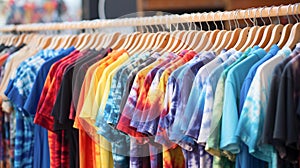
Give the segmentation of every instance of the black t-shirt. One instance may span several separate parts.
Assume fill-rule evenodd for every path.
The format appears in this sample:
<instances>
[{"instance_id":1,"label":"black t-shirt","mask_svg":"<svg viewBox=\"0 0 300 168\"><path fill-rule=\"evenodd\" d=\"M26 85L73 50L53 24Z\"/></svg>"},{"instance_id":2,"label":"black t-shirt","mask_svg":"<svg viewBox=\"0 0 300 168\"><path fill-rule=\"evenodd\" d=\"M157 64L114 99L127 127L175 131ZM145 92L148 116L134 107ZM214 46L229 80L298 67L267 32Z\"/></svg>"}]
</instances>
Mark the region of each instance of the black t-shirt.
<instances>
[{"instance_id":1,"label":"black t-shirt","mask_svg":"<svg viewBox=\"0 0 300 168\"><path fill-rule=\"evenodd\" d=\"M298 102L300 94L299 75L300 77L300 56L297 56L288 63L285 67L282 74L279 86L278 97L277 103L275 120L273 136L273 142L278 152L280 157L288 161L293 164L298 164L298 157L299 141L298 137L299 131L299 119L296 112Z\"/></svg>"},{"instance_id":2,"label":"black t-shirt","mask_svg":"<svg viewBox=\"0 0 300 168\"><path fill-rule=\"evenodd\" d=\"M274 72L273 70L271 85L270 90L268 103L266 111L266 118L265 118L262 140L263 143L268 144L272 144L274 127L275 122L276 110L276 105L278 100L278 96L279 86L281 78L282 73L285 66L292 58L293 57L288 57L285 59L275 67Z\"/></svg>"},{"instance_id":3,"label":"black t-shirt","mask_svg":"<svg viewBox=\"0 0 300 168\"><path fill-rule=\"evenodd\" d=\"M72 97L71 110L74 110L72 118L74 119L76 114L76 109L80 93L81 89L85 76L86 73L89 67L93 65L95 63L107 56L107 54L111 52L112 51L109 47L108 49L105 49L96 56L89 60L84 63L77 68L75 68L73 75L73 81L75 77L75 81L72 85Z\"/></svg>"},{"instance_id":4,"label":"black t-shirt","mask_svg":"<svg viewBox=\"0 0 300 168\"><path fill-rule=\"evenodd\" d=\"M67 67L65 72L63 76L59 91L52 111L52 115L54 118L54 130L65 130L65 134L68 140L69 144L70 167L72 168L79 167L79 134L77 129L73 128L73 125L74 121L69 119L70 108L72 97L72 92L73 74L77 67L79 67L86 62L92 59L100 53L104 51L102 49L99 53L99 51L91 50L84 52L85 55L75 62L71 64Z\"/></svg>"}]
</instances>

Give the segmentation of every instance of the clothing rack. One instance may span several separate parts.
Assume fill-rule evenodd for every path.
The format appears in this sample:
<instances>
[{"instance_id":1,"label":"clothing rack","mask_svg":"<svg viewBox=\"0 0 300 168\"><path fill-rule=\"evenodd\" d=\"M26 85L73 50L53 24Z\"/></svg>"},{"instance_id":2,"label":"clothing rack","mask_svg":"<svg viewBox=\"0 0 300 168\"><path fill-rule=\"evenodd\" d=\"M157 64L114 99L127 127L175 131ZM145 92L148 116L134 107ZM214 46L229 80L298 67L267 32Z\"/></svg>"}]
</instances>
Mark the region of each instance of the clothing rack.
<instances>
[{"instance_id":1,"label":"clothing rack","mask_svg":"<svg viewBox=\"0 0 300 168\"><path fill-rule=\"evenodd\" d=\"M110 27L116 27L137 26L150 25L173 24L178 23L199 22L220 21L245 19L250 18L254 18L273 17L280 16L295 15L300 14L300 7L299 3L297 4L293 4L277 6L254 8L240 10L228 11L221 12L219 11L215 12L203 13L196 13L177 15L168 15L162 16L144 17L132 18L110 19L102 20L98 19L89 21L87 20L75 22L49 23L21 24L23 25L8 25L0 27L0 32L10 32L15 31L20 32L37 31L60 30L83 29L90 29Z\"/></svg>"}]
</instances>

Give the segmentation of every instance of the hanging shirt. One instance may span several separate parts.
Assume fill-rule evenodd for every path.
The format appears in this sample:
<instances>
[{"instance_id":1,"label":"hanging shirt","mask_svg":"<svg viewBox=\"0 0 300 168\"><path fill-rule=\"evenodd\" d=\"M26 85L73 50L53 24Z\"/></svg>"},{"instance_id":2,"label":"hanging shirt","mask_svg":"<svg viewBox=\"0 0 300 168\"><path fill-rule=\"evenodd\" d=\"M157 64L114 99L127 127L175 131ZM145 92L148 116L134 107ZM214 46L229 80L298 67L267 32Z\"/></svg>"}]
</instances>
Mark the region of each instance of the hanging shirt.
<instances>
[{"instance_id":1,"label":"hanging shirt","mask_svg":"<svg viewBox=\"0 0 300 168\"><path fill-rule=\"evenodd\" d=\"M262 135L262 143L267 144L271 144L275 146L275 147L280 144L279 141L273 139L273 135L275 122L276 112L276 106L279 96L278 98L279 88L280 82L282 78L281 78L284 68L288 62L298 55L300 52L300 44L297 44L296 47L290 55L290 56L286 58L274 68L274 70L272 74L272 78L269 96L269 99L268 104L266 110L266 115L267 117L265 118L264 127ZM289 161L287 161L289 157L282 157L282 155L279 155L278 162L278 167L288 167L288 166L292 167ZM294 150L289 150L289 149L285 151L292 151ZM286 160L281 160L281 158L283 158ZM280 148L276 148L279 151ZM290 152L294 154L296 154L294 152ZM281 145L284 146L286 145Z\"/></svg>"},{"instance_id":2,"label":"hanging shirt","mask_svg":"<svg viewBox=\"0 0 300 168\"><path fill-rule=\"evenodd\" d=\"M180 130L184 133L185 133L184 140L188 142L189 137L194 138L192 139L196 140L200 131L195 129L200 127L201 121L199 117L199 114L201 114L200 109L202 105L201 104L202 101L200 96L203 88L205 87L205 81L212 70L223 62L228 59L228 58L234 51L235 50L230 50L227 52L223 53L218 56L213 60L207 64L200 68L195 77L195 79L192 85L191 92L191 93L188 97L188 101L187 101L185 110L183 114L183 119L187 122L183 122L180 126ZM197 103L195 102L198 101Z\"/></svg>"},{"instance_id":3,"label":"hanging shirt","mask_svg":"<svg viewBox=\"0 0 300 168\"><path fill-rule=\"evenodd\" d=\"M117 88L116 86L114 97L114 103L109 115L106 121L108 124L114 127L116 126L119 120L120 115L123 110L125 104L129 93L136 75L140 70L151 64L157 60L155 59L159 57L159 53L153 53L150 58L139 66L135 67L128 66L127 68L122 71L120 79L118 81Z\"/></svg>"},{"instance_id":4,"label":"hanging shirt","mask_svg":"<svg viewBox=\"0 0 300 168\"><path fill-rule=\"evenodd\" d=\"M27 46L26 46L23 48L18 52L12 55L8 58L4 68L5 70L4 74L2 78L0 89L0 91L2 99L7 100L7 98L4 94L5 91L10 80L10 78L14 78L17 70L17 68L23 66L19 64L24 64L24 63L29 61L37 56L38 52L38 50L36 49L32 49ZM8 110L7 112L9 112Z\"/></svg>"},{"instance_id":5,"label":"hanging shirt","mask_svg":"<svg viewBox=\"0 0 300 168\"><path fill-rule=\"evenodd\" d=\"M88 89L90 88L90 84L93 74L93 73L103 61L101 60L107 60L111 58L112 54L108 54L106 57L100 60L88 67L87 71L84 77L84 80L82 86L80 90L80 94L78 99L78 103L76 109L76 114L73 127L79 129L79 150L82 151L81 149L84 148L84 152L80 152L80 167L99 167L100 164L101 166L100 146L90 137L90 133L84 131L78 119L81 111L82 106L86 97L88 93Z\"/></svg>"},{"instance_id":6,"label":"hanging shirt","mask_svg":"<svg viewBox=\"0 0 300 168\"><path fill-rule=\"evenodd\" d=\"M119 58L113 62L104 69L98 83L96 85L96 91L94 99L93 106L90 110L90 115L89 119L91 123L90 124L92 125L86 125L86 126L91 128L87 128L89 131L93 126L97 130L93 122L96 118L98 110L101 104L99 104L103 101L105 102L108 97L110 82L111 84L112 77L114 70L124 63L129 57L127 53L125 51L121 56L117 57ZM97 135L97 132L94 133L90 135L95 139L99 140L100 147L101 151L101 163L105 168L105 166L109 166L109 167L113 166L112 162L112 153L110 152L111 148L111 144L102 136Z\"/></svg>"},{"instance_id":7,"label":"hanging shirt","mask_svg":"<svg viewBox=\"0 0 300 168\"><path fill-rule=\"evenodd\" d=\"M97 67L93 74L91 81L88 83L91 85L86 85L88 92L87 96L85 97L84 102L82 107L80 107L81 110L79 114L79 120L82 127L86 132L90 134L94 141L100 144L97 132L95 125L94 127L95 120L92 120L92 115L94 100L96 101L95 97L96 95L97 87L103 73L106 67L111 64L119 58L126 51L124 50L119 50L121 51L116 51L111 53L105 58L99 61L100 63ZM126 57L125 54L124 57Z\"/></svg>"},{"instance_id":8,"label":"hanging shirt","mask_svg":"<svg viewBox=\"0 0 300 168\"><path fill-rule=\"evenodd\" d=\"M130 126L135 128L140 132L142 132L143 125L145 121L146 114L143 113L143 109L148 107L145 107L150 103L147 103L147 95L154 79L160 70L164 71L162 69L162 67L170 66L166 64L168 64L169 63L177 57L172 57L175 55L169 55L169 57L164 61L151 70L146 76L144 85L141 88L140 94L137 100L135 110L133 113L133 117L131 121Z\"/></svg>"},{"instance_id":9,"label":"hanging shirt","mask_svg":"<svg viewBox=\"0 0 300 168\"><path fill-rule=\"evenodd\" d=\"M67 66L71 63L75 61L79 57L83 55L78 52L79 51L73 51L71 54L52 65L50 70L47 76L41 96L37 107L37 111L35 116L34 123L38 124L49 130L53 130L54 119L51 115L51 113L53 106L55 102L57 93L62 79L63 73Z\"/></svg>"},{"instance_id":10,"label":"hanging shirt","mask_svg":"<svg viewBox=\"0 0 300 168\"><path fill-rule=\"evenodd\" d=\"M239 113L240 113L243 107L244 102L248 92L249 88L254 77L259 66L271 58L276 55L276 54L280 49L276 44L272 46L266 56L265 55L262 59L252 66L243 83L240 95L240 100Z\"/></svg>"},{"instance_id":11,"label":"hanging shirt","mask_svg":"<svg viewBox=\"0 0 300 168\"><path fill-rule=\"evenodd\" d=\"M212 119L211 124L209 137L208 137L206 145L206 150L213 155L219 156L220 158L221 154L221 151L219 146L220 142L221 127L222 115L222 110L223 106L225 81L227 76L228 71L240 62L246 58L251 51L253 49L249 48L240 56L240 57L237 61L232 64L223 71L218 81L216 88L215 95L215 99L213 107ZM228 152L227 156L228 154L229 159L234 160L234 157L230 154Z\"/></svg>"},{"instance_id":12,"label":"hanging shirt","mask_svg":"<svg viewBox=\"0 0 300 168\"><path fill-rule=\"evenodd\" d=\"M121 132L118 131L108 125L105 120L108 116L114 103L113 100L114 93L118 84L118 81L124 69L132 69L136 67L141 64L148 59L150 53L144 53L146 54L140 55L136 54L135 56L129 58L129 61L121 66L113 77L110 91L106 105L104 111L103 118L97 118L96 124L99 128L98 133L104 137L110 142L112 143L112 151L114 162L114 166L118 167L122 165L124 167L128 167L129 165L129 157L130 144L129 137Z\"/></svg>"},{"instance_id":13,"label":"hanging shirt","mask_svg":"<svg viewBox=\"0 0 300 168\"><path fill-rule=\"evenodd\" d=\"M251 54L244 60L239 63L228 72L227 77L225 82L224 95L224 101L222 117L221 133L220 148L228 151L234 154L239 153L240 149L239 148L239 143L238 139L235 135L237 125L239 118L238 107L239 109L239 100L240 92L243 82L251 67L259 60L267 54L263 49L258 49Z\"/></svg>"},{"instance_id":14,"label":"hanging shirt","mask_svg":"<svg viewBox=\"0 0 300 168\"><path fill-rule=\"evenodd\" d=\"M137 99L139 95L140 91L140 87L143 85L145 77L150 70L164 61L164 58L161 58L139 71L136 76L132 85L129 96L128 96L126 104L124 107L124 109L121 115L118 123L117 128L118 129L128 134L134 136L138 136L143 137L145 136L140 133L137 133L136 130L130 127L130 123L132 116L132 112L134 111Z\"/></svg>"},{"instance_id":15,"label":"hanging shirt","mask_svg":"<svg viewBox=\"0 0 300 168\"><path fill-rule=\"evenodd\" d=\"M175 111L175 115L171 117L173 117L174 123L170 125L169 132L169 139L177 143L181 141L183 142L179 143L179 145L185 149L190 151L189 143L184 139L182 139L184 136L185 131L181 129L182 117L186 122L185 115L185 109L192 86L193 82L198 71L200 69L205 65L215 58L215 54L211 52L206 52L208 53L204 54L198 59L193 63L192 63L185 68L181 72L176 80L177 80L172 97L172 99L170 109L171 111L173 107ZM171 114L170 112L167 114Z\"/></svg>"},{"instance_id":16,"label":"hanging shirt","mask_svg":"<svg viewBox=\"0 0 300 168\"><path fill-rule=\"evenodd\" d=\"M275 144L275 146L281 159L283 159L287 161L295 166L298 166L298 156L300 144L299 139L300 130L299 129L299 89L299 70L300 54L293 58L290 62L286 64L282 74L281 79L279 86L278 98L276 110L276 114L274 126L273 137Z\"/></svg>"},{"instance_id":17,"label":"hanging shirt","mask_svg":"<svg viewBox=\"0 0 300 168\"><path fill-rule=\"evenodd\" d=\"M278 52L277 55L270 59L264 63L258 68L255 76L251 85L241 113L236 132L236 136L238 136L249 148L249 152L254 156L265 161L269 162L269 167L276 167L277 160L275 151L273 147L268 145L260 145L257 143L261 137L262 130L262 126L264 121L265 115L265 110L267 102L271 79L271 74L275 66L292 52L288 49L283 49Z\"/></svg>"},{"instance_id":18,"label":"hanging shirt","mask_svg":"<svg viewBox=\"0 0 300 168\"><path fill-rule=\"evenodd\" d=\"M113 51L110 53L104 58L98 61L89 67L84 77L84 78L80 91L80 93L78 98L78 102L76 108L76 114L74 122L74 127L76 128L83 129L81 126L79 119L79 116L82 110L83 104L84 106L85 98L89 93L90 85L91 87L91 82L94 82L95 78L94 73L102 63L110 59L114 55L116 51ZM83 122L85 121L80 121Z\"/></svg>"},{"instance_id":19,"label":"hanging shirt","mask_svg":"<svg viewBox=\"0 0 300 168\"><path fill-rule=\"evenodd\" d=\"M65 130L65 132L68 137L69 149L70 153L69 151L70 166L73 167L79 166L79 157L78 134L78 130L74 129L73 128L73 123L74 121L69 119L70 112L71 102L73 96L72 87L72 83L74 83L73 76L74 78L73 72L83 63L95 57L95 56L99 53L93 50L88 50L84 53L84 57L83 57L77 61L69 65L67 69L65 70L59 90L57 96L56 100L51 113L55 120L54 125L54 130L56 131ZM102 52L102 56L106 54L106 50L103 49L99 52Z\"/></svg>"},{"instance_id":20,"label":"hanging shirt","mask_svg":"<svg viewBox=\"0 0 300 168\"><path fill-rule=\"evenodd\" d=\"M51 167L61 166L65 167L70 165L69 160L69 146L67 137L64 131L56 132L50 132L54 130L54 118L50 115L53 108L60 85L65 69L72 63L76 62L78 58L82 57L84 53L79 53L78 51L74 51L66 57L61 59L52 65L46 79L37 108L37 111L35 116L34 123L38 124L43 127L49 130L48 135L49 142L50 160Z\"/></svg>"},{"instance_id":21,"label":"hanging shirt","mask_svg":"<svg viewBox=\"0 0 300 168\"><path fill-rule=\"evenodd\" d=\"M273 45L267 55L265 56L260 60L252 66L247 75L243 83L242 88L240 94L240 98L239 113L239 115L241 111L249 88L257 70L259 66L269 59L276 55L276 54L279 50L279 49L277 45ZM251 155L248 151L248 148L242 141L240 145L240 150L241 150L239 154L237 154L236 161L236 167L264 167L267 163Z\"/></svg>"},{"instance_id":22,"label":"hanging shirt","mask_svg":"<svg viewBox=\"0 0 300 168\"><path fill-rule=\"evenodd\" d=\"M7 94L8 98L12 101L15 106L16 112L16 128L15 147L14 154L15 158L14 163L14 167L25 166L33 166L34 134L34 128L32 120L34 119L30 116L23 110L23 106L30 92L38 71L42 65L44 63L48 60L60 54L60 52L56 52L52 50L46 50L41 52L41 54L30 61L23 63L24 67L19 67L15 79L11 79L10 83L5 93Z\"/></svg>"},{"instance_id":23,"label":"hanging shirt","mask_svg":"<svg viewBox=\"0 0 300 168\"><path fill-rule=\"evenodd\" d=\"M151 85L147 98L148 96L150 99L150 104L149 109L145 109L149 112L147 112L147 116L143 129L146 132L150 135L156 135L159 119L161 114L163 110L163 103L168 79L171 73L178 68L183 65L190 60L195 56L196 56L196 53L192 51L189 51L179 60L174 63L163 72L161 76L157 85Z\"/></svg>"},{"instance_id":24,"label":"hanging shirt","mask_svg":"<svg viewBox=\"0 0 300 168\"><path fill-rule=\"evenodd\" d=\"M168 131L170 132L170 139L174 141L179 141L179 145L184 149L182 149L184 156L185 154L185 163L186 167L211 167L212 165L212 157L205 151L203 146L200 145L190 141L184 138L181 138L185 135L181 132L180 127L181 122L182 124L181 118L184 114L184 110L185 110L184 106L185 106L189 96L189 92L187 91L190 91L194 80L193 80L199 70L200 72L203 65L204 68L206 65L212 64L209 62L214 59L215 55L212 53L208 53L203 56L205 57L200 58L198 62L190 67L187 67L188 71L184 72L183 70L181 73L182 77L179 76L179 82L177 83L182 83L181 87L177 87L183 91L180 91L181 94L177 96L173 94L173 98L178 97L180 101L178 103L179 106L176 110L175 120L173 125L170 127L172 127L172 131ZM175 86L175 91L179 90L178 89L177 90ZM177 134L180 133L182 134Z\"/></svg>"},{"instance_id":25,"label":"hanging shirt","mask_svg":"<svg viewBox=\"0 0 300 168\"><path fill-rule=\"evenodd\" d=\"M70 109L70 113L69 118L73 120L75 120L76 114L76 108L78 104L80 94L82 85L83 85L84 79L89 67L96 63L100 60L107 56L108 52L109 54L111 51L111 49L107 49L107 54L102 54L101 53L93 57L87 61L83 62L79 67L75 68L74 72L75 82L73 82L72 87L72 101Z\"/></svg>"},{"instance_id":26,"label":"hanging shirt","mask_svg":"<svg viewBox=\"0 0 300 168\"><path fill-rule=\"evenodd\" d=\"M57 56L47 61L43 64L38 72L30 93L25 103L23 108L28 114L33 115L36 113L36 110L39 99L40 96L48 73L50 69L52 64L53 64L60 59L70 54L70 53L76 48L72 47L63 52ZM50 165L49 147L48 142L48 134L47 130L38 125L34 125L34 143L35 141L34 150L34 162L33 167L39 168L40 167L49 167Z\"/></svg>"},{"instance_id":27,"label":"hanging shirt","mask_svg":"<svg viewBox=\"0 0 300 168\"><path fill-rule=\"evenodd\" d=\"M241 53L236 51L231 54L231 55L227 60L213 70L212 71L207 78L205 82L204 88L202 89L203 91L201 95L204 98L203 113L200 129L199 136L197 141L198 143L202 142L206 142L209 135L210 129L211 118L213 105L215 92L217 83L220 76L224 69L225 69L237 60L241 55Z\"/></svg>"},{"instance_id":28,"label":"hanging shirt","mask_svg":"<svg viewBox=\"0 0 300 168\"><path fill-rule=\"evenodd\" d=\"M116 75L114 75L112 82L111 87L107 101L105 108L103 114L104 112L104 117L103 117L106 122L115 103L116 103L114 99L115 94L118 84L119 81L118 81L121 77L121 76L125 70L126 69L133 69L137 67L143 63L145 61L146 61L150 54L151 53L148 53L146 54L141 55L139 59L135 60L134 60L128 64L127 64L119 69L117 73L116 71Z\"/></svg>"},{"instance_id":29,"label":"hanging shirt","mask_svg":"<svg viewBox=\"0 0 300 168\"><path fill-rule=\"evenodd\" d=\"M170 67L175 63L180 60L180 57L178 57L176 58L170 62L169 62L160 68L155 75L153 81L149 82L149 90L144 100L145 101L145 105L142 110L141 122L138 123L139 132L146 134L148 134L148 133L145 126L146 121L149 114L149 109L151 105L151 96L149 95L147 95L152 93L149 91L157 89L157 85L159 84L160 80L161 77L163 73L166 69ZM131 123L138 122L138 120L132 120ZM180 56L182 56L181 54Z\"/></svg>"},{"instance_id":30,"label":"hanging shirt","mask_svg":"<svg viewBox=\"0 0 300 168\"><path fill-rule=\"evenodd\" d=\"M175 112L169 110L172 98L172 93L173 95L174 90L177 80L176 80L181 72L186 66L188 64L186 64L173 71L168 79L167 85L166 87L166 91L164 99L164 105L162 113L161 112L160 116L174 116L176 114L172 115L167 115L168 113L169 112ZM177 144L171 141L167 132L167 129L171 120L173 123L173 120L169 119L166 117L160 117L156 134L155 138L155 142L159 143L167 147L171 148L176 147ZM195 55L194 59L198 59L196 57Z\"/></svg>"}]
</instances>

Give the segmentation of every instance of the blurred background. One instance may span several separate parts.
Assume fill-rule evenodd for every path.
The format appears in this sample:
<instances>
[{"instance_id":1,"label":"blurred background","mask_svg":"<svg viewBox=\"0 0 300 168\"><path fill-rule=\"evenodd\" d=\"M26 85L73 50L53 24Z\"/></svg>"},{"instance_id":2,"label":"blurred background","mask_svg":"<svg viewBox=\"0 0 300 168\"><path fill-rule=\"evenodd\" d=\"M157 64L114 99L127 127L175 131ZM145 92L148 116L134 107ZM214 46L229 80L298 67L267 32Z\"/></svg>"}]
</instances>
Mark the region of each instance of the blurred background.
<instances>
[{"instance_id":1,"label":"blurred background","mask_svg":"<svg viewBox=\"0 0 300 168\"><path fill-rule=\"evenodd\" d=\"M179 14L195 12L202 12L224 10L244 9L248 8L286 4L290 4L298 2L300 0L0 0L0 25L9 24L19 24L43 22L51 22L74 21L95 19L116 18L132 13L147 11L163 11L161 12L157 12L158 15L163 12L170 13Z\"/></svg>"}]
</instances>

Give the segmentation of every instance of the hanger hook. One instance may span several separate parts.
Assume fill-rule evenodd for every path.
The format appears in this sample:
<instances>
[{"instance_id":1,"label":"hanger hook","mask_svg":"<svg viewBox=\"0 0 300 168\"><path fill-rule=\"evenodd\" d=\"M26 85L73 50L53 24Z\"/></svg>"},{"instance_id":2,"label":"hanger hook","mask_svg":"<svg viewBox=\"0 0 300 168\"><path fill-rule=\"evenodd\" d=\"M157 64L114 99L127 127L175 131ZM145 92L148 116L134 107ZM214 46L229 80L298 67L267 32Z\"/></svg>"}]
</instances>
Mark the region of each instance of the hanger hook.
<instances>
[{"instance_id":1,"label":"hanger hook","mask_svg":"<svg viewBox=\"0 0 300 168\"><path fill-rule=\"evenodd\" d=\"M208 27L208 31L212 30L210 28L210 24L209 26L207 19L208 21L208 17L209 13L206 13L206 23Z\"/></svg>"},{"instance_id":2,"label":"hanger hook","mask_svg":"<svg viewBox=\"0 0 300 168\"><path fill-rule=\"evenodd\" d=\"M229 18L228 22L230 31L232 31L231 20ZM232 13L231 11L230 13ZM225 13L225 12L224 11L224 13Z\"/></svg>"},{"instance_id":3,"label":"hanger hook","mask_svg":"<svg viewBox=\"0 0 300 168\"><path fill-rule=\"evenodd\" d=\"M288 9L286 15L286 16L288 20L288 23L291 24L290 18L289 15L290 8L291 4L288 5Z\"/></svg>"},{"instance_id":4,"label":"hanger hook","mask_svg":"<svg viewBox=\"0 0 300 168\"><path fill-rule=\"evenodd\" d=\"M176 23L176 31L180 30L179 29L179 24L181 23ZM174 15L174 17L175 17L175 16Z\"/></svg>"},{"instance_id":5,"label":"hanger hook","mask_svg":"<svg viewBox=\"0 0 300 168\"><path fill-rule=\"evenodd\" d=\"M223 21L224 12L221 12L220 18L221 22L222 30L225 30L224 26Z\"/></svg>"},{"instance_id":6,"label":"hanger hook","mask_svg":"<svg viewBox=\"0 0 300 168\"><path fill-rule=\"evenodd\" d=\"M166 17L166 21L167 25L170 25L170 29L169 30L171 34L172 30L173 24L170 24L169 19L168 18L170 17Z\"/></svg>"},{"instance_id":7,"label":"hanger hook","mask_svg":"<svg viewBox=\"0 0 300 168\"><path fill-rule=\"evenodd\" d=\"M147 25L145 25L146 31L146 33L149 33L149 30Z\"/></svg>"},{"instance_id":8,"label":"hanger hook","mask_svg":"<svg viewBox=\"0 0 300 168\"><path fill-rule=\"evenodd\" d=\"M256 16L254 14L254 18L252 20L250 16L250 11L253 12L251 11L255 8L251 7L253 8L248 9L248 18L253 25L254 27L255 25Z\"/></svg>"},{"instance_id":9,"label":"hanger hook","mask_svg":"<svg viewBox=\"0 0 300 168\"><path fill-rule=\"evenodd\" d=\"M272 9L274 6L275 5L272 5L269 10L268 13L269 17L268 15L270 22L270 24L273 24L272 20L270 16L270 13Z\"/></svg>"},{"instance_id":10,"label":"hanger hook","mask_svg":"<svg viewBox=\"0 0 300 168\"><path fill-rule=\"evenodd\" d=\"M235 28L237 28L237 21L236 23L237 19L237 15L238 11L237 8L234 13L234 21L233 19Z\"/></svg>"},{"instance_id":11,"label":"hanger hook","mask_svg":"<svg viewBox=\"0 0 300 168\"><path fill-rule=\"evenodd\" d=\"M150 25L150 28L151 32L149 33L153 33L154 32L154 28L153 27L151 27L155 25ZM150 17L148 20L150 21Z\"/></svg>"},{"instance_id":12,"label":"hanger hook","mask_svg":"<svg viewBox=\"0 0 300 168\"><path fill-rule=\"evenodd\" d=\"M218 29L217 25L215 21L215 15L220 11L215 12L217 13L210 12L213 14L213 22L215 26L215 29Z\"/></svg>"},{"instance_id":13,"label":"hanger hook","mask_svg":"<svg viewBox=\"0 0 300 168\"><path fill-rule=\"evenodd\" d=\"M283 5L282 4L278 7L277 14L278 23L281 24L280 18L279 15L279 11L280 9Z\"/></svg>"},{"instance_id":14,"label":"hanger hook","mask_svg":"<svg viewBox=\"0 0 300 168\"><path fill-rule=\"evenodd\" d=\"M183 30L186 30L185 26L183 22L180 22L181 27L182 25Z\"/></svg>"},{"instance_id":15,"label":"hanger hook","mask_svg":"<svg viewBox=\"0 0 300 168\"><path fill-rule=\"evenodd\" d=\"M166 32L166 29L163 24L163 18L165 17L161 17L160 20L161 24L160 25L162 28L163 32Z\"/></svg>"},{"instance_id":16,"label":"hanger hook","mask_svg":"<svg viewBox=\"0 0 300 168\"><path fill-rule=\"evenodd\" d=\"M201 18L203 17L206 12L202 13L198 13L199 17L199 22L198 22L200 27L200 31L202 31L203 30L201 22L202 22Z\"/></svg>"},{"instance_id":17,"label":"hanger hook","mask_svg":"<svg viewBox=\"0 0 300 168\"><path fill-rule=\"evenodd\" d=\"M293 5L292 8L292 12L293 18L294 18L297 23L298 21L298 20L296 16L295 15L295 5Z\"/></svg>"},{"instance_id":18,"label":"hanger hook","mask_svg":"<svg viewBox=\"0 0 300 168\"><path fill-rule=\"evenodd\" d=\"M266 24L262 16L262 11L267 7L265 6L263 7L262 7L260 15L262 21L265 27Z\"/></svg>"},{"instance_id":19,"label":"hanger hook","mask_svg":"<svg viewBox=\"0 0 300 168\"><path fill-rule=\"evenodd\" d=\"M244 18L243 19L247 26L248 28L249 26L249 25L247 21L246 20L246 10L244 13ZM248 11L250 9L245 9Z\"/></svg>"},{"instance_id":20,"label":"hanger hook","mask_svg":"<svg viewBox=\"0 0 300 168\"><path fill-rule=\"evenodd\" d=\"M157 31L158 33L159 31L159 29L158 24L156 24L154 25ZM158 19L160 18L156 17L156 20L160 21Z\"/></svg>"},{"instance_id":21,"label":"hanger hook","mask_svg":"<svg viewBox=\"0 0 300 168\"><path fill-rule=\"evenodd\" d=\"M235 20L237 25L236 25L239 29L240 27L237 17L238 13L240 13L240 9L238 9L236 13L236 17Z\"/></svg>"},{"instance_id":22,"label":"hanger hook","mask_svg":"<svg viewBox=\"0 0 300 168\"><path fill-rule=\"evenodd\" d=\"M195 14L193 14L195 13L191 14L191 18L192 22L188 22L188 30L191 31L192 29L192 25L193 27L192 23L194 22L195 18Z\"/></svg>"},{"instance_id":23,"label":"hanger hook","mask_svg":"<svg viewBox=\"0 0 300 168\"><path fill-rule=\"evenodd\" d=\"M295 11L295 14L297 18L297 23L298 21L299 23L300 19L297 13ZM295 6L297 8L296 11L298 9L299 5L299 4L298 2Z\"/></svg>"},{"instance_id":24,"label":"hanger hook","mask_svg":"<svg viewBox=\"0 0 300 168\"><path fill-rule=\"evenodd\" d=\"M257 12L259 12L259 8L256 8L255 15L255 25L257 26L258 25L258 21L256 20L258 20L256 16Z\"/></svg>"}]
</instances>

